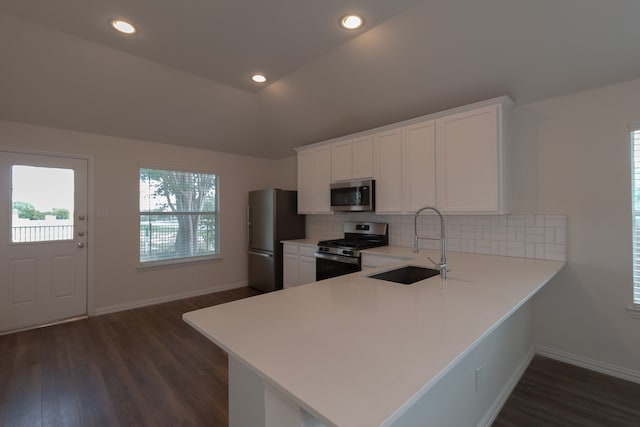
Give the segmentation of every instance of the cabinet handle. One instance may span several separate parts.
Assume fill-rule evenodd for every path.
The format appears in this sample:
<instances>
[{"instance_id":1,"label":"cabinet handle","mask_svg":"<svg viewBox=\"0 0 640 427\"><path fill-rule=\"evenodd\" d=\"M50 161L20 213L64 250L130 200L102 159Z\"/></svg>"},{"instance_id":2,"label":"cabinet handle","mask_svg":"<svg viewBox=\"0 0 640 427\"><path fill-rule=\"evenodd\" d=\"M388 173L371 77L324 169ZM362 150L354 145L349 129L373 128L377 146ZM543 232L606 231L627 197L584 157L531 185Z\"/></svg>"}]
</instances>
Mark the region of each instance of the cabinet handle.
<instances>
[{"instance_id":1,"label":"cabinet handle","mask_svg":"<svg viewBox=\"0 0 640 427\"><path fill-rule=\"evenodd\" d=\"M255 255L265 257L273 257L273 254L267 253L263 253L251 251L247 252L251 255Z\"/></svg>"}]
</instances>

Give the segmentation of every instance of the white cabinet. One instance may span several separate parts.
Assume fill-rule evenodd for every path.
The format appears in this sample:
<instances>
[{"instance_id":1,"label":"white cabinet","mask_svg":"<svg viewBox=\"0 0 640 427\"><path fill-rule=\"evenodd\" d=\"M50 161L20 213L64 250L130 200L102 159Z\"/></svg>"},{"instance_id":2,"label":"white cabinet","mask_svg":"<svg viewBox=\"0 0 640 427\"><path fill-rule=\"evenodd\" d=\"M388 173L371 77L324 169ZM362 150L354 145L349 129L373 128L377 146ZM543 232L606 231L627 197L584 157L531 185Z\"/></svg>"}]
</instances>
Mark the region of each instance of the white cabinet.
<instances>
[{"instance_id":1,"label":"white cabinet","mask_svg":"<svg viewBox=\"0 0 640 427\"><path fill-rule=\"evenodd\" d=\"M325 213L331 213L330 206L331 159L331 151L329 146L322 146L298 151L298 212L302 214Z\"/></svg>"},{"instance_id":2,"label":"white cabinet","mask_svg":"<svg viewBox=\"0 0 640 427\"><path fill-rule=\"evenodd\" d=\"M297 253L295 254L287 253L286 250L288 245L285 244L285 252L283 255L283 288L287 288L295 286L300 283L299 255ZM297 252L297 245L295 248Z\"/></svg>"},{"instance_id":3,"label":"white cabinet","mask_svg":"<svg viewBox=\"0 0 640 427\"><path fill-rule=\"evenodd\" d=\"M300 213L330 213L330 182L373 177L376 181L376 213L413 214L423 206L434 206L448 214L501 214L510 212L509 141L509 112L513 101L506 97L502 97L388 126L376 133L370 131L339 142L320 144L307 148L298 149L298 209Z\"/></svg>"},{"instance_id":4,"label":"white cabinet","mask_svg":"<svg viewBox=\"0 0 640 427\"><path fill-rule=\"evenodd\" d=\"M436 160L435 156L436 138L435 121L427 121L404 127L403 158L403 211L413 213L425 206L436 206Z\"/></svg>"},{"instance_id":5,"label":"white cabinet","mask_svg":"<svg viewBox=\"0 0 640 427\"><path fill-rule=\"evenodd\" d=\"M505 119L506 111L501 103L446 116L438 120L437 157L437 205L444 213L508 213L510 208L509 179L508 127Z\"/></svg>"},{"instance_id":6,"label":"white cabinet","mask_svg":"<svg viewBox=\"0 0 640 427\"><path fill-rule=\"evenodd\" d=\"M374 152L375 166L374 173L376 189L376 212L381 213L397 213L402 211L402 183L403 179L402 148L402 129L395 129L388 131L379 133L374 135Z\"/></svg>"},{"instance_id":7,"label":"white cabinet","mask_svg":"<svg viewBox=\"0 0 640 427\"><path fill-rule=\"evenodd\" d=\"M331 144L331 176L332 182L366 178L371 178L373 175L373 144L371 136L365 136Z\"/></svg>"},{"instance_id":8,"label":"white cabinet","mask_svg":"<svg viewBox=\"0 0 640 427\"><path fill-rule=\"evenodd\" d=\"M374 135L375 178L376 182L376 211L382 213L413 213L421 207L428 205L434 206L436 201L435 172L435 121L426 121Z\"/></svg>"},{"instance_id":9,"label":"white cabinet","mask_svg":"<svg viewBox=\"0 0 640 427\"><path fill-rule=\"evenodd\" d=\"M310 250L309 248L301 248L301 253L299 257L299 267L300 273L299 280L299 284L311 283L316 281L316 269L315 248L311 248L311 255L306 254L302 249Z\"/></svg>"},{"instance_id":10,"label":"white cabinet","mask_svg":"<svg viewBox=\"0 0 640 427\"><path fill-rule=\"evenodd\" d=\"M287 288L313 282L315 282L316 269L315 264L315 246L300 245L292 243L284 243L283 270L283 287Z\"/></svg>"}]
</instances>

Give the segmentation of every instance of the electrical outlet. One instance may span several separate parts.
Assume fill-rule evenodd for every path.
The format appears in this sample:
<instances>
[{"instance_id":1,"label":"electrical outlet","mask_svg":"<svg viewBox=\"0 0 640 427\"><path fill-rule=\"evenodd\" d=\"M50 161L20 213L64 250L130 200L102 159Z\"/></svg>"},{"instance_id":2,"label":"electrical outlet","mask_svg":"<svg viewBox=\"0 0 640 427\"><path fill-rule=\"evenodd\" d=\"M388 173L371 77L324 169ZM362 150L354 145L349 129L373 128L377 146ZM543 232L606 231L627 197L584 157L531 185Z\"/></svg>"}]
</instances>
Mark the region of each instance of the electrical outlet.
<instances>
[{"instance_id":1,"label":"electrical outlet","mask_svg":"<svg viewBox=\"0 0 640 427\"><path fill-rule=\"evenodd\" d=\"M475 391L477 392L481 390L482 386L482 366L478 366L475 370Z\"/></svg>"}]
</instances>

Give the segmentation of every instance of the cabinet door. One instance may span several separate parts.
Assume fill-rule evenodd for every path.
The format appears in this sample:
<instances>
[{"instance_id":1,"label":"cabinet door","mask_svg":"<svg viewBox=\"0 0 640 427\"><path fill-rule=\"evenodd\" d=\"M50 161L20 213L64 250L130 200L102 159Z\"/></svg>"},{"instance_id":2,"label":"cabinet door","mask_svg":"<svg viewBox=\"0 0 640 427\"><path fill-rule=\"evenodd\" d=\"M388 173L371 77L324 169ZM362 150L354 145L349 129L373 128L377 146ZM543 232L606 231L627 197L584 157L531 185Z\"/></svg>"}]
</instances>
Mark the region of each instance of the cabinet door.
<instances>
[{"instance_id":1,"label":"cabinet door","mask_svg":"<svg viewBox=\"0 0 640 427\"><path fill-rule=\"evenodd\" d=\"M332 144L331 147L331 176L332 182L348 180L352 178L352 146L351 141L345 141Z\"/></svg>"},{"instance_id":2,"label":"cabinet door","mask_svg":"<svg viewBox=\"0 0 640 427\"><path fill-rule=\"evenodd\" d=\"M403 191L404 199L404 211L415 212L423 206L436 206L436 161L435 156L436 132L434 120L405 127L405 139L403 145L403 161L404 183Z\"/></svg>"},{"instance_id":3,"label":"cabinet door","mask_svg":"<svg viewBox=\"0 0 640 427\"><path fill-rule=\"evenodd\" d=\"M285 253L283 259L283 288L287 288L297 286L300 282L299 257L298 255Z\"/></svg>"},{"instance_id":4,"label":"cabinet door","mask_svg":"<svg viewBox=\"0 0 640 427\"><path fill-rule=\"evenodd\" d=\"M315 206L315 164L314 153L311 149L309 150L299 151L297 155L297 161L298 167L297 171L298 175L298 213L313 213Z\"/></svg>"},{"instance_id":5,"label":"cabinet door","mask_svg":"<svg viewBox=\"0 0 640 427\"><path fill-rule=\"evenodd\" d=\"M391 131L383 132L374 136L375 175L376 183L376 212L402 212L402 183L403 179L402 164L402 133L401 129L396 129Z\"/></svg>"},{"instance_id":6,"label":"cabinet door","mask_svg":"<svg viewBox=\"0 0 640 427\"><path fill-rule=\"evenodd\" d=\"M498 106L489 106L445 117L438 121L438 132L437 147L438 169L437 173L438 185L437 191L438 205L444 212L498 212L502 209L499 202L500 182L500 147L498 123Z\"/></svg>"},{"instance_id":7,"label":"cabinet door","mask_svg":"<svg viewBox=\"0 0 640 427\"><path fill-rule=\"evenodd\" d=\"M331 154L330 145L317 148L312 148L305 150L299 151L297 156L298 168L298 213L331 213L330 206L331 161Z\"/></svg>"},{"instance_id":8,"label":"cabinet door","mask_svg":"<svg viewBox=\"0 0 640 427\"><path fill-rule=\"evenodd\" d=\"M351 149L352 157L352 179L370 178L373 177L373 138L370 136L363 137L352 140L352 151Z\"/></svg>"},{"instance_id":9,"label":"cabinet door","mask_svg":"<svg viewBox=\"0 0 640 427\"><path fill-rule=\"evenodd\" d=\"M299 282L300 284L311 283L316 281L316 262L315 257L299 256L299 265L300 275Z\"/></svg>"},{"instance_id":10,"label":"cabinet door","mask_svg":"<svg viewBox=\"0 0 640 427\"><path fill-rule=\"evenodd\" d=\"M315 213L331 213L330 204L331 165L331 153L329 145L315 149Z\"/></svg>"}]
</instances>

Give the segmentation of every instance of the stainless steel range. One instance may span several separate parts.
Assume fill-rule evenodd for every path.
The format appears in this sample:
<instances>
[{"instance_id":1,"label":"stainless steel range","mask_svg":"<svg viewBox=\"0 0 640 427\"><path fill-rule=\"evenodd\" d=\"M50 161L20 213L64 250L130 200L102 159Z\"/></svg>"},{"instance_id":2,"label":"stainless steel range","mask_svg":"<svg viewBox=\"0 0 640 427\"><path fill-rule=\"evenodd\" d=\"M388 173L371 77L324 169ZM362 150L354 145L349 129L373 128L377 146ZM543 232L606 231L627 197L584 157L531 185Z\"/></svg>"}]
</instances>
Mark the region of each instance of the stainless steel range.
<instances>
[{"instance_id":1,"label":"stainless steel range","mask_svg":"<svg viewBox=\"0 0 640 427\"><path fill-rule=\"evenodd\" d=\"M357 223L353 223L349 222L344 224L344 238L340 239L319 241L315 255L316 259L316 279L317 281L355 272L361 271L361 256L360 251L364 249L388 245L388 224L384 223L373 223L369 222Z\"/></svg>"}]
</instances>

